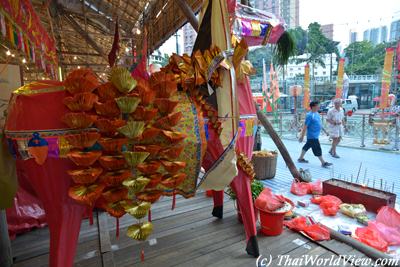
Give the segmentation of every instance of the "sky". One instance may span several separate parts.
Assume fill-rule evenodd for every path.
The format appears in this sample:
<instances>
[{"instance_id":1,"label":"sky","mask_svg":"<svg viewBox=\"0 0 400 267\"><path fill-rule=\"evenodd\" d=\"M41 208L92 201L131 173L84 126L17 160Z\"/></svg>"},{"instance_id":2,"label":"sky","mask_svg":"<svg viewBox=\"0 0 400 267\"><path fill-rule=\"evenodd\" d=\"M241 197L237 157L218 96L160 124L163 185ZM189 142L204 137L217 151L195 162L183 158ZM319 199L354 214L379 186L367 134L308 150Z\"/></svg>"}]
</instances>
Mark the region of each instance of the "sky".
<instances>
[{"instance_id":1,"label":"sky","mask_svg":"<svg viewBox=\"0 0 400 267\"><path fill-rule=\"evenodd\" d=\"M341 50L348 45L350 30L357 31L359 40L361 40L363 32L366 29L385 25L389 28L391 22L395 19L400 19L400 0L300 0L300 26L307 28L310 23L315 21L321 24L334 24L334 41L340 41ZM160 52L170 54L176 51L176 40L173 36L160 48ZM183 44L182 31L178 32L180 37L181 51L183 48Z\"/></svg>"}]
</instances>

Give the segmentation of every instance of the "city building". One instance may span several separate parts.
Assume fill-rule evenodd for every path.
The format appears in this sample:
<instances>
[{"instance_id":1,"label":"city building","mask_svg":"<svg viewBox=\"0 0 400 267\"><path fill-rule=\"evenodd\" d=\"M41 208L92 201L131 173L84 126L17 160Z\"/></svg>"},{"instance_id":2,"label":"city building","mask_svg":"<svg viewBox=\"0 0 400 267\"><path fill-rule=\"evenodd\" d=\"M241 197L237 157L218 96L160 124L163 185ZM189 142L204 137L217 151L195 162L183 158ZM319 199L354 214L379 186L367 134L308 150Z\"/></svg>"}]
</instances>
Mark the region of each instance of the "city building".
<instances>
[{"instance_id":1,"label":"city building","mask_svg":"<svg viewBox=\"0 0 400 267\"><path fill-rule=\"evenodd\" d=\"M390 30L390 36L389 41L393 42L394 41L400 40L400 20L396 20L391 23Z\"/></svg>"},{"instance_id":2,"label":"city building","mask_svg":"<svg viewBox=\"0 0 400 267\"><path fill-rule=\"evenodd\" d=\"M352 43L357 42L358 34L358 33L354 31L350 31L349 38L349 43Z\"/></svg>"},{"instance_id":3,"label":"city building","mask_svg":"<svg viewBox=\"0 0 400 267\"><path fill-rule=\"evenodd\" d=\"M382 27L372 28L368 29L364 31L363 36L363 40L365 41L369 41L375 45L380 43L387 42L388 29L387 26L380 26Z\"/></svg>"},{"instance_id":4,"label":"city building","mask_svg":"<svg viewBox=\"0 0 400 267\"><path fill-rule=\"evenodd\" d=\"M314 76L317 77L328 77L330 76L331 66L331 54L326 54L323 59L325 66L325 67L319 66L321 65L316 65L314 71ZM303 63L289 62L286 69L286 77L290 78L293 77L304 76L304 68L306 64L307 63ZM337 68L338 64L336 60L336 55L332 53L332 72L337 71ZM303 59L307 58L307 55L302 55L297 58L299 59ZM310 66L310 73L312 76L312 66Z\"/></svg>"},{"instance_id":5,"label":"city building","mask_svg":"<svg viewBox=\"0 0 400 267\"><path fill-rule=\"evenodd\" d=\"M321 31L328 39L333 40L334 26L333 24L325 24L327 25L322 25L321 27Z\"/></svg>"},{"instance_id":6,"label":"city building","mask_svg":"<svg viewBox=\"0 0 400 267\"><path fill-rule=\"evenodd\" d=\"M197 35L196 31L195 31L190 23L186 23L183 27L183 53L191 55L193 48Z\"/></svg>"},{"instance_id":7,"label":"city building","mask_svg":"<svg viewBox=\"0 0 400 267\"><path fill-rule=\"evenodd\" d=\"M293 28L299 26L299 0L250 0L250 5L255 8L266 11L270 12L284 19L289 28Z\"/></svg>"}]
</instances>

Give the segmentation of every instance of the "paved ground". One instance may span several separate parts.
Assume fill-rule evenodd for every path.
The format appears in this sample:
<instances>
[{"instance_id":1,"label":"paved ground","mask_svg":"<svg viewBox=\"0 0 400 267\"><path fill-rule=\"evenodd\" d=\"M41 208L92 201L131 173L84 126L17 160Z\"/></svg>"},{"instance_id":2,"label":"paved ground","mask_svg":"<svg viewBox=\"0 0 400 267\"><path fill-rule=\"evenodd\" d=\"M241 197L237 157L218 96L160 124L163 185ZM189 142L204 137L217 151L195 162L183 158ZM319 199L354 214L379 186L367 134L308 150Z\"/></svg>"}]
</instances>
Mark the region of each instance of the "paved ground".
<instances>
[{"instance_id":1,"label":"paved ground","mask_svg":"<svg viewBox=\"0 0 400 267\"><path fill-rule=\"evenodd\" d=\"M328 161L334 164L330 169L325 169L321 167L318 159L314 157L311 150L307 153L305 158L310 162L307 164L301 164L296 162L303 145L305 145L293 140L283 140L293 160L295 161L298 168L309 168L314 180L319 179L326 180L334 176L336 179L339 175L344 179L350 180L352 174L354 183L361 163L362 166L358 183L368 184L371 188L375 183L375 188L380 189L380 181L382 178L384 190L386 184L387 191L392 191L393 186L395 194L400 194L400 155L396 153L385 152L381 151L374 151L352 148L338 147L338 154L342 157L339 159L334 159L328 153L329 149L329 145L322 145L323 157ZM292 180L291 176L281 156L278 159L277 173L274 179L264 181L265 185L270 187L277 192L286 192L290 187ZM266 135L262 135L263 149L277 150L271 139Z\"/></svg>"}]
</instances>

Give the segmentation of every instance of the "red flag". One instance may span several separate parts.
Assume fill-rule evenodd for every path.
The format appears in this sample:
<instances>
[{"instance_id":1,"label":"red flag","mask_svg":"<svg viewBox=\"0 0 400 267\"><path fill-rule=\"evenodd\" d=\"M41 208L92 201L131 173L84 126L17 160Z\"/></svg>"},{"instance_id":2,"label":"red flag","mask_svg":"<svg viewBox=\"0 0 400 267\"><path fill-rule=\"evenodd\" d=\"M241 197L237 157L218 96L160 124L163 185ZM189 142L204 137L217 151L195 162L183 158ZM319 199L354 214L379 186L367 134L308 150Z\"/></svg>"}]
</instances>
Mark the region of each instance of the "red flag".
<instances>
[{"instance_id":1,"label":"red flag","mask_svg":"<svg viewBox=\"0 0 400 267\"><path fill-rule=\"evenodd\" d=\"M115 31L113 43L110 53L108 54L108 58L110 67L113 67L115 63L117 57L117 53L118 53L120 47L119 46L119 32L118 23L118 19L117 17L115 27Z\"/></svg>"}]
</instances>

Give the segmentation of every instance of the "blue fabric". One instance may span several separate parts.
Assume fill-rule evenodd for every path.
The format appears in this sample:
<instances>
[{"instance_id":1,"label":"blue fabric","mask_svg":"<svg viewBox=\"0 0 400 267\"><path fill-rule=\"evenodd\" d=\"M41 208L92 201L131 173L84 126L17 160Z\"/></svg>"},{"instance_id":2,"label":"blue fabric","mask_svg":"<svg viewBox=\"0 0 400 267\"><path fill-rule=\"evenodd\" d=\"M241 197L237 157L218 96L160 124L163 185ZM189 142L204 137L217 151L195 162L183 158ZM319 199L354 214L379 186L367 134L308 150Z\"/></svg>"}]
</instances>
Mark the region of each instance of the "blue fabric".
<instances>
[{"instance_id":1,"label":"blue fabric","mask_svg":"<svg viewBox=\"0 0 400 267\"><path fill-rule=\"evenodd\" d=\"M320 115L316 112L308 112L306 116L305 124L307 127L307 139L318 139L319 137L322 126L321 125L321 120Z\"/></svg>"}]
</instances>

